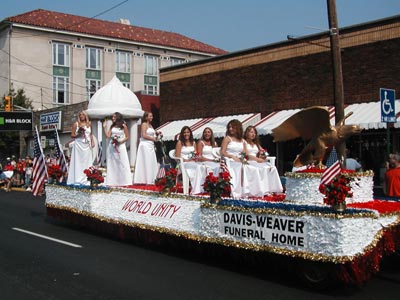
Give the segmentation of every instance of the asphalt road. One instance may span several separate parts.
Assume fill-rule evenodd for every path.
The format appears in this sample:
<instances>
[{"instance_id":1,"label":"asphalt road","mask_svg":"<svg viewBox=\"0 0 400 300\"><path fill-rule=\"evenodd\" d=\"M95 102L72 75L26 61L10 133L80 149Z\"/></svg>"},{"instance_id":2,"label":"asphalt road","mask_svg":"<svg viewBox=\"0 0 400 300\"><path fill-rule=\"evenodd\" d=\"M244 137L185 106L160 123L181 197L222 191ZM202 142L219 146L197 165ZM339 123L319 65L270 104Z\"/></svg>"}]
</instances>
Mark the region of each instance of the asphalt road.
<instances>
[{"instance_id":1,"label":"asphalt road","mask_svg":"<svg viewBox=\"0 0 400 300\"><path fill-rule=\"evenodd\" d=\"M360 287L339 285L324 291L309 290L284 268L264 266L255 270L253 266L237 265L224 258L197 257L180 251L146 247L116 240L90 232L82 228L48 218L45 211L45 197L33 197L30 193L14 191L10 193L0 190L0 299L157 299L298 299L399 299L400 281L400 257L394 256L385 261L381 272L370 281Z\"/></svg>"}]
</instances>

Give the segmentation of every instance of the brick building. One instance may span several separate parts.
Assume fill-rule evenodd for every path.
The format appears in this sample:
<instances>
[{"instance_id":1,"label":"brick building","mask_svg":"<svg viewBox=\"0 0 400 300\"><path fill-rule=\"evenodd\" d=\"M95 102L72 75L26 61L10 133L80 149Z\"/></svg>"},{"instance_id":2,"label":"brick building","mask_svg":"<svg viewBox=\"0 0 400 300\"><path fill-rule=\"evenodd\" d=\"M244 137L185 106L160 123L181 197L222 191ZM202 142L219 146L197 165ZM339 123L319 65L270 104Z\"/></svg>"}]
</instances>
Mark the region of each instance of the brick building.
<instances>
[{"instance_id":1,"label":"brick building","mask_svg":"<svg viewBox=\"0 0 400 300\"><path fill-rule=\"evenodd\" d=\"M329 32L316 34L240 51L177 66L162 68L160 74L160 107L161 123L173 120L250 113L261 113L262 118L274 112L317 105L334 106L333 80ZM379 101L379 88L400 89L400 15L392 17L340 29L340 41L343 73L345 104L374 102ZM379 145L373 152L382 154L373 158L361 157L368 168L379 169L379 165L384 158L386 130L364 130L362 136L355 137L356 141L350 141L358 157L362 156L366 145ZM288 148L299 148L272 145L270 137L266 137L266 142L278 156L279 169L283 172L289 168L294 155ZM399 150L399 131L396 127L391 133L391 150Z\"/></svg>"}]
</instances>

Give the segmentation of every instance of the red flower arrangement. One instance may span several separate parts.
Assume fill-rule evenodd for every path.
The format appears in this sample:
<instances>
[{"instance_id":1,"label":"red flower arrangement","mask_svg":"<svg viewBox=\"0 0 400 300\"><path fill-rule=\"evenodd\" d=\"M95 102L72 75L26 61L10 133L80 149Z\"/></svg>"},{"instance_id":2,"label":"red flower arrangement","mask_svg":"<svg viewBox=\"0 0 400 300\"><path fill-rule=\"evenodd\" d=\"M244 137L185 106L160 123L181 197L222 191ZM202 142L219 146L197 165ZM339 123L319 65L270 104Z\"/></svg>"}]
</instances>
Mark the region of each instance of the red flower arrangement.
<instances>
[{"instance_id":1,"label":"red flower arrangement","mask_svg":"<svg viewBox=\"0 0 400 300\"><path fill-rule=\"evenodd\" d=\"M260 148L256 156L259 158L266 159L269 153L268 152L266 149Z\"/></svg>"},{"instance_id":2,"label":"red flower arrangement","mask_svg":"<svg viewBox=\"0 0 400 300\"><path fill-rule=\"evenodd\" d=\"M178 170L175 168L169 168L171 169L167 170L164 177L158 178L155 181L155 185L163 192L169 192L175 187Z\"/></svg>"},{"instance_id":3,"label":"red flower arrangement","mask_svg":"<svg viewBox=\"0 0 400 300\"><path fill-rule=\"evenodd\" d=\"M89 168L84 170L84 174L87 176L87 180L90 181L91 184L96 184L103 183L104 181L104 177L102 176L102 172L98 169L94 167L89 167Z\"/></svg>"},{"instance_id":4,"label":"red flower arrangement","mask_svg":"<svg viewBox=\"0 0 400 300\"><path fill-rule=\"evenodd\" d=\"M47 167L48 175L51 178L55 180L59 180L63 174L61 168L58 164L52 164Z\"/></svg>"},{"instance_id":5,"label":"red flower arrangement","mask_svg":"<svg viewBox=\"0 0 400 300\"><path fill-rule=\"evenodd\" d=\"M210 172L206 177L205 181L203 185L205 191L210 193L210 201L211 203L215 203L223 196L229 196L231 193L231 185L230 181L231 177L229 173L227 172L220 172L218 177L213 174L213 172Z\"/></svg>"},{"instance_id":6,"label":"red flower arrangement","mask_svg":"<svg viewBox=\"0 0 400 300\"><path fill-rule=\"evenodd\" d=\"M334 178L329 184L322 184L318 187L320 192L325 195L324 199L324 203L330 205L336 205L341 203L345 203L346 197L352 197L353 195L350 185L351 178L345 174L341 173Z\"/></svg>"}]
</instances>

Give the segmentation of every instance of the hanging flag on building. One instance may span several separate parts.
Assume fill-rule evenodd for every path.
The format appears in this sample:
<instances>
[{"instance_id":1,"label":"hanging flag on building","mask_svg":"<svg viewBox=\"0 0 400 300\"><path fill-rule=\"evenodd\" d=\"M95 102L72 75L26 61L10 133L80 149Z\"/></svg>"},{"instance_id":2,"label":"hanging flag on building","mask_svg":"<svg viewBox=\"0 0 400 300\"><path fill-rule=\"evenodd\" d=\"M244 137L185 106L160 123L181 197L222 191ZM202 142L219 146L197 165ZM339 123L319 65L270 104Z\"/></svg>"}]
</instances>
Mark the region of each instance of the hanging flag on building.
<instances>
[{"instance_id":1,"label":"hanging flag on building","mask_svg":"<svg viewBox=\"0 0 400 300\"><path fill-rule=\"evenodd\" d=\"M46 178L48 177L47 170L41 145L40 138L38 131L37 126L35 126L34 137L34 155L32 173L32 194L35 196L40 195Z\"/></svg>"},{"instance_id":2,"label":"hanging flag on building","mask_svg":"<svg viewBox=\"0 0 400 300\"><path fill-rule=\"evenodd\" d=\"M63 150L60 140L57 128L55 128L55 150L56 164L58 164L62 173L62 175L59 180L59 182L64 182L62 181L66 178L68 171L68 167L67 163Z\"/></svg>"},{"instance_id":3,"label":"hanging flag on building","mask_svg":"<svg viewBox=\"0 0 400 300\"><path fill-rule=\"evenodd\" d=\"M321 184L328 184L332 181L334 177L340 174L341 168L340 164L335 147L333 147L331 152L327 160L326 165L327 168L324 171L321 178Z\"/></svg>"}]
</instances>

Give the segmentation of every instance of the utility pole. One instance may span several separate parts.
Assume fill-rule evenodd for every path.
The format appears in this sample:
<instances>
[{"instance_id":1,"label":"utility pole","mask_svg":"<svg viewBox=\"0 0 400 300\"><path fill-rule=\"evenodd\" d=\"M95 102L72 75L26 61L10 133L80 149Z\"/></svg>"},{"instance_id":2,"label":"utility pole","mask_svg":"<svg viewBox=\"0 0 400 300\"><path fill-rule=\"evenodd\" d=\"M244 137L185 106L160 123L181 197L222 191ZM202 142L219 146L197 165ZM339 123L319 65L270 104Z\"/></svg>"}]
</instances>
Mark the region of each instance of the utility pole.
<instances>
[{"instance_id":1,"label":"utility pole","mask_svg":"<svg viewBox=\"0 0 400 300\"><path fill-rule=\"evenodd\" d=\"M342 120L344 120L344 97L343 78L341 56L341 50L339 42L339 31L337 18L336 5L336 0L327 0L329 27L330 34L331 54L333 70L334 92L335 116L335 123L338 124ZM336 147L338 154L338 156L343 169L346 167L346 154L345 152L346 146L345 142L337 145Z\"/></svg>"}]
</instances>

